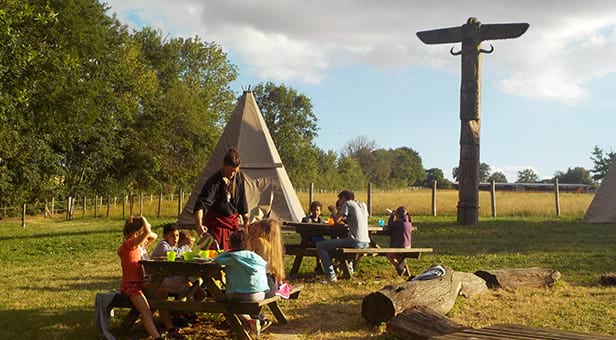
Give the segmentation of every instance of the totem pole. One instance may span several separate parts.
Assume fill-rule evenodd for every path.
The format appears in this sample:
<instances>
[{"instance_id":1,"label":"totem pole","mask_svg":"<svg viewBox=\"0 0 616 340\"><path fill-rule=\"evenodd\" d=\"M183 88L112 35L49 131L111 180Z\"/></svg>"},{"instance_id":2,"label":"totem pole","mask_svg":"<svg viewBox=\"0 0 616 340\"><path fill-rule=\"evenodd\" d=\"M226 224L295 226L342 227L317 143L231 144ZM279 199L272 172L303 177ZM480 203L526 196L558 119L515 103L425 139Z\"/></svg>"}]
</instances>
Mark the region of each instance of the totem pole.
<instances>
[{"instance_id":1,"label":"totem pole","mask_svg":"<svg viewBox=\"0 0 616 340\"><path fill-rule=\"evenodd\" d=\"M476 18L470 17L463 26L418 32L416 33L420 40L427 44L462 43L462 49L455 53L453 47L450 52L453 56L462 55L461 64L460 115L461 124L460 143L460 156L458 172L459 192L459 199L457 209L457 223L463 225L476 225L478 221L479 197L480 135L480 53L492 53L494 47L490 44L490 50L481 49L480 45L483 40L509 39L521 36L530 26L526 23L492 24L482 25Z\"/></svg>"}]
</instances>

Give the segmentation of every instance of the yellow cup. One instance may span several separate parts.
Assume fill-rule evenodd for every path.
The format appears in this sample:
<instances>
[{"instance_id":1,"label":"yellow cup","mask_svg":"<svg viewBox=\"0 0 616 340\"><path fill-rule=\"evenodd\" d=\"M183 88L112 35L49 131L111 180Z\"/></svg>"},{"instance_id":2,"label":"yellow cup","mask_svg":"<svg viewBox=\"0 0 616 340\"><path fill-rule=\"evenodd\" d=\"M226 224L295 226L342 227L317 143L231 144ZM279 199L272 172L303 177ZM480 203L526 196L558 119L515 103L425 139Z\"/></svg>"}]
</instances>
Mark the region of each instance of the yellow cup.
<instances>
[{"instance_id":1,"label":"yellow cup","mask_svg":"<svg viewBox=\"0 0 616 340\"><path fill-rule=\"evenodd\" d=\"M200 250L199 253L199 257L202 258L206 258L207 256L207 250Z\"/></svg>"},{"instance_id":2,"label":"yellow cup","mask_svg":"<svg viewBox=\"0 0 616 340\"><path fill-rule=\"evenodd\" d=\"M206 250L206 257L209 258L215 258L217 255L217 251L213 250Z\"/></svg>"},{"instance_id":3,"label":"yellow cup","mask_svg":"<svg viewBox=\"0 0 616 340\"><path fill-rule=\"evenodd\" d=\"M193 260L195 256L195 252L191 251L187 251L183 253L183 256L184 260L189 260L187 261Z\"/></svg>"},{"instance_id":4,"label":"yellow cup","mask_svg":"<svg viewBox=\"0 0 616 340\"><path fill-rule=\"evenodd\" d=\"M176 258L177 254L175 251L167 251L166 253L167 257L167 261L172 262L174 262Z\"/></svg>"}]
</instances>

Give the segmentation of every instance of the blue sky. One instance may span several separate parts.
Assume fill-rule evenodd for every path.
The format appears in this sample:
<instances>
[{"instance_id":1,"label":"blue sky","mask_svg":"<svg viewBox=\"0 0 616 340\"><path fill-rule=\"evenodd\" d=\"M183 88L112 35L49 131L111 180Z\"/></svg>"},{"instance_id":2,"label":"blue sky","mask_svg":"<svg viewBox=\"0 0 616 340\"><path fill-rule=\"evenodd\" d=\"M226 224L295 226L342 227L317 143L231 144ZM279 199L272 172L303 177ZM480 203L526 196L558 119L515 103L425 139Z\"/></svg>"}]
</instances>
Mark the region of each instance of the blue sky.
<instances>
[{"instance_id":1,"label":"blue sky","mask_svg":"<svg viewBox=\"0 0 616 340\"><path fill-rule=\"evenodd\" d=\"M230 62L239 67L239 78L231 87L239 93L243 86L269 81L293 87L311 99L320 130L315 143L322 149L339 151L350 139L362 135L374 140L380 148L410 147L420 152L425 168L440 167L448 178L459 157L459 110L460 58L449 55L449 48L459 49L459 44L424 45L414 36L417 31L463 25L468 17L475 16L483 23L528 22L531 28L519 39L490 41L495 49L494 53L482 56L481 161L506 174L508 181L515 181L518 170L531 167L543 178L551 177L555 171L577 166L592 168L591 152L595 144L608 151L616 150L616 100L613 96L616 80L616 1L501 1L493 0L461 1L419 1L387 0L381 1L215 0L106 0L121 21L131 27L152 26L167 35L188 37L199 35L203 40L216 42L228 52Z\"/></svg>"}]
</instances>

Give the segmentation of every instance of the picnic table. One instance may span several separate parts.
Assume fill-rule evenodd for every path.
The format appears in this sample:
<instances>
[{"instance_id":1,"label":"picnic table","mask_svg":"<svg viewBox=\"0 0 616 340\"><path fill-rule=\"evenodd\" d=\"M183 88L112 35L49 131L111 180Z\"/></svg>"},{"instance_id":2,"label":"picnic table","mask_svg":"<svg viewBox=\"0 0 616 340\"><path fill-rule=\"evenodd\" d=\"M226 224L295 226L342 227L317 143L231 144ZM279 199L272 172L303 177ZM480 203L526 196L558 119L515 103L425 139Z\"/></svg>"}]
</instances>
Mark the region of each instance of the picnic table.
<instances>
[{"instance_id":1,"label":"picnic table","mask_svg":"<svg viewBox=\"0 0 616 340\"><path fill-rule=\"evenodd\" d=\"M171 262L159 260L143 260L139 262L143 266L146 273L152 276L152 281L144 293L148 299L152 310L160 309L184 312L199 312L218 313L222 314L236 336L240 339L252 339L243 326L238 315L243 314L258 315L264 306L268 306L279 323L289 322L278 304L282 297L276 296L257 302L246 302L227 299L223 289L216 281L221 281L224 267L212 261L177 261ZM178 276L196 278L201 278L204 283L200 286L207 291L208 296L205 300L198 302L190 301L190 299L166 300L157 299L154 293L159 287L167 276ZM122 329L126 331L133 325L140 313L133 307L123 322ZM291 295L296 298L301 288L296 288ZM195 292L190 290L186 296L190 297ZM200 285L193 285L194 291Z\"/></svg>"},{"instance_id":2,"label":"picnic table","mask_svg":"<svg viewBox=\"0 0 616 340\"><path fill-rule=\"evenodd\" d=\"M296 256L289 276L297 275L304 257L318 257L312 238L316 236L321 236L333 238L343 238L348 236L348 226L341 224L336 224L331 226L326 224L312 223L283 222L283 231L290 232L295 232L299 234L301 239L299 244L285 244L286 255ZM357 269L362 257L367 255L384 256L394 253L400 255L404 258L413 258L418 259L422 253L433 252L432 248L382 248L371 239L370 247L362 249L358 248L340 248L332 253L332 257L339 260L343 273L342 278L351 280L353 273L350 268L350 262L353 262ZM370 236L379 235L389 235L389 230L380 226L369 225L368 229ZM405 263L406 272L410 274L410 271Z\"/></svg>"}]
</instances>

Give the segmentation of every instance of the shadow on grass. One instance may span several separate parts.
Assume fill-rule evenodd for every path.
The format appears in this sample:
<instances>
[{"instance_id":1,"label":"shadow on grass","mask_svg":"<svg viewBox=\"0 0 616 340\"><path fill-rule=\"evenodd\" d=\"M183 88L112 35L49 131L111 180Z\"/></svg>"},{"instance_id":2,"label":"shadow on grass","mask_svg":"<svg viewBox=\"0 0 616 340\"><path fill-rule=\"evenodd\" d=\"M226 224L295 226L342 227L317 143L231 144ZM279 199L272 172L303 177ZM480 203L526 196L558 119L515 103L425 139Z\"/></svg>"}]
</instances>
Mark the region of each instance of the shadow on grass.
<instances>
[{"instance_id":1,"label":"shadow on grass","mask_svg":"<svg viewBox=\"0 0 616 340\"><path fill-rule=\"evenodd\" d=\"M94 339L101 337L95 325L93 317L93 309L75 309L66 311L58 310L52 310L30 309L28 310L0 310L0 329L2 329L2 333L1 337L5 339Z\"/></svg>"},{"instance_id":2,"label":"shadow on grass","mask_svg":"<svg viewBox=\"0 0 616 340\"><path fill-rule=\"evenodd\" d=\"M29 285L19 286L15 286L16 288L26 290L38 291L43 290L49 292L60 292L79 291L88 292L92 291L103 292L118 289L120 285L121 278L114 276L107 277L100 277L84 279L83 277L73 277L51 278L46 279L47 286L38 285L33 287ZM75 283L62 284L62 283L67 281Z\"/></svg>"},{"instance_id":3,"label":"shadow on grass","mask_svg":"<svg viewBox=\"0 0 616 340\"><path fill-rule=\"evenodd\" d=\"M77 236L86 236L100 234L105 234L114 233L118 231L115 229L96 229L98 230L80 231L70 232L48 233L33 234L14 236L4 236L0 237L0 241L12 241L26 239L42 239L47 238L51 239L56 238L61 238Z\"/></svg>"}]
</instances>

